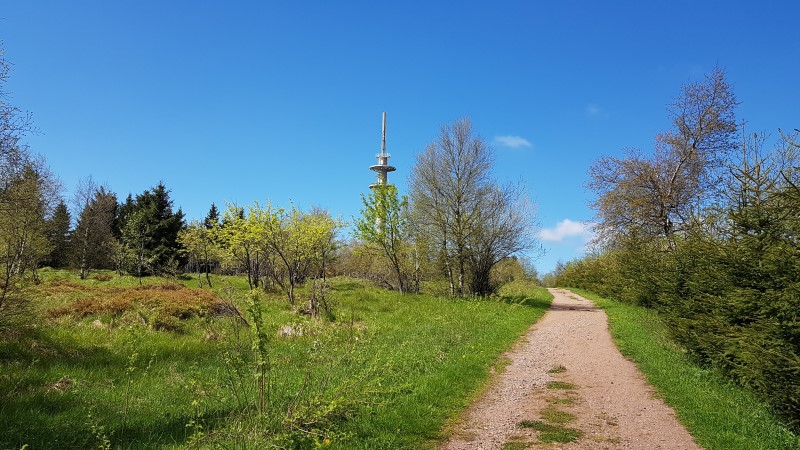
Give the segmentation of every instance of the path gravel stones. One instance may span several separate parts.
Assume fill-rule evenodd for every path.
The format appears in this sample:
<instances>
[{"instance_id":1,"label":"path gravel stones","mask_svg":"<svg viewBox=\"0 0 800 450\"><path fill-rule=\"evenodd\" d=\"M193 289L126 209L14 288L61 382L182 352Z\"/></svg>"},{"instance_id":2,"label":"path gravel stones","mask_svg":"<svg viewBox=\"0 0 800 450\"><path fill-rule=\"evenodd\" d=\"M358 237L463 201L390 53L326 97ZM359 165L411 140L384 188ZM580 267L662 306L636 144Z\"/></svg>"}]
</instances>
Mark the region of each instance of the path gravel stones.
<instances>
[{"instance_id":1,"label":"path gravel stones","mask_svg":"<svg viewBox=\"0 0 800 450\"><path fill-rule=\"evenodd\" d=\"M511 361L505 370L467 412L462 422L456 425L450 440L442 445L442 450L474 450L510 448L609 449L700 449L684 427L678 422L672 409L653 396L653 391L634 364L624 358L613 343L609 333L606 313L587 300L567 291L551 289L554 299L550 309L505 356ZM564 443L571 437L580 436L572 442Z\"/></svg>"}]
</instances>

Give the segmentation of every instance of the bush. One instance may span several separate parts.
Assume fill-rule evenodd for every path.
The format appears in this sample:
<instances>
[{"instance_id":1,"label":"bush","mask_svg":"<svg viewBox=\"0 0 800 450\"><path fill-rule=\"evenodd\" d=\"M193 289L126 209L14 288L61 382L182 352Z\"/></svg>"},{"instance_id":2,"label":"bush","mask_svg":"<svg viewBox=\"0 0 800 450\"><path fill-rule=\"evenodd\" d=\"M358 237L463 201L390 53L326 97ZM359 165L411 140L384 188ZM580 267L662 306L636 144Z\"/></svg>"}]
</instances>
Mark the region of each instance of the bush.
<instances>
[{"instance_id":1,"label":"bush","mask_svg":"<svg viewBox=\"0 0 800 450\"><path fill-rule=\"evenodd\" d=\"M673 240L671 248L659 249L659 242L628 244L607 253L572 262L563 267L557 279L558 285L584 289L625 302L654 308L664 317L674 336L701 364L717 368L738 384L748 388L772 405L788 426L800 431L800 319L796 313L800 308L800 262L792 254L792 247L778 241L774 246L766 245L766 241L726 240L700 233L689 233Z\"/></svg>"}]
</instances>

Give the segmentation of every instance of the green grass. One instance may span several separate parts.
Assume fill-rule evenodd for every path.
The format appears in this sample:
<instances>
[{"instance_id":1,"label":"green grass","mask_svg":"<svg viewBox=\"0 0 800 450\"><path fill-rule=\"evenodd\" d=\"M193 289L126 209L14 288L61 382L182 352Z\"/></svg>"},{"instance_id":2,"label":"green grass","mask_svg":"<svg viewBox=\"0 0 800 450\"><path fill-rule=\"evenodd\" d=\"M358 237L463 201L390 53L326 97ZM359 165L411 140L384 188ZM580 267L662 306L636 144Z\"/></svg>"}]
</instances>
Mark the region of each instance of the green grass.
<instances>
[{"instance_id":1,"label":"green grass","mask_svg":"<svg viewBox=\"0 0 800 450\"><path fill-rule=\"evenodd\" d=\"M517 425L521 427L533 429L540 432L538 438L540 442L547 443L568 443L573 442L582 437L584 433L581 431L576 429L545 423L541 421L534 421L524 420Z\"/></svg>"},{"instance_id":2,"label":"green grass","mask_svg":"<svg viewBox=\"0 0 800 450\"><path fill-rule=\"evenodd\" d=\"M418 448L433 445L442 438L442 425L457 416L485 384L498 358L548 307L551 296L542 288L514 292L488 300L461 300L422 295L403 296L377 288L359 280L333 279L330 295L335 304L336 321L314 320L291 312L284 294L269 294L262 305L273 383L266 416L255 415L255 383L251 348L252 332L232 317L201 316L185 319L175 331L154 331L139 319L148 314L145 307L115 315L106 313L84 317L47 315L49 309L66 307L87 296L87 291L49 288L58 279L85 286L122 289L138 285L135 278L114 275L80 280L70 271L41 270L44 285L34 289L37 316L28 330L0 339L0 448L92 448L107 440L114 448L183 448L187 445L262 448L278 443L287 448L307 448L314 433L327 448ZM215 291L245 311L247 287L242 277L213 277ZM195 278L172 280L144 278L145 285L174 281L196 287ZM303 335L279 338L278 329L289 326ZM240 379L229 373L244 370Z\"/></svg>"},{"instance_id":3,"label":"green grass","mask_svg":"<svg viewBox=\"0 0 800 450\"><path fill-rule=\"evenodd\" d=\"M557 374L566 372L566 368L562 365L557 365L559 366L555 366L549 370L548 371L547 373L552 374Z\"/></svg>"},{"instance_id":4,"label":"green grass","mask_svg":"<svg viewBox=\"0 0 800 450\"><path fill-rule=\"evenodd\" d=\"M540 442L547 443L568 443L576 441L583 436L583 432L576 429L564 427L553 427L553 431L544 431L540 433L538 438Z\"/></svg>"},{"instance_id":5,"label":"green grass","mask_svg":"<svg viewBox=\"0 0 800 450\"><path fill-rule=\"evenodd\" d=\"M612 301L580 290L572 289L577 293L592 300L608 314L612 336L620 350L625 356L635 362L650 383L664 400L675 409L677 416L700 445L711 450L792 449L800 448L800 438L781 425L766 405L759 401L751 394L723 379L718 373L697 366L670 337L669 331L653 310Z\"/></svg>"},{"instance_id":6,"label":"green grass","mask_svg":"<svg viewBox=\"0 0 800 450\"><path fill-rule=\"evenodd\" d=\"M543 409L540 414L543 419L551 423L558 424L564 424L572 422L576 420L576 416L570 413L563 411L557 409L553 407L548 407Z\"/></svg>"},{"instance_id":7,"label":"green grass","mask_svg":"<svg viewBox=\"0 0 800 450\"><path fill-rule=\"evenodd\" d=\"M529 448L531 444L526 442L520 441L510 441L503 444L500 450L523 450Z\"/></svg>"},{"instance_id":8,"label":"green grass","mask_svg":"<svg viewBox=\"0 0 800 450\"><path fill-rule=\"evenodd\" d=\"M574 384L566 382L560 381L551 381L546 384L547 389L560 390L570 390L575 388L576 386Z\"/></svg>"}]
</instances>

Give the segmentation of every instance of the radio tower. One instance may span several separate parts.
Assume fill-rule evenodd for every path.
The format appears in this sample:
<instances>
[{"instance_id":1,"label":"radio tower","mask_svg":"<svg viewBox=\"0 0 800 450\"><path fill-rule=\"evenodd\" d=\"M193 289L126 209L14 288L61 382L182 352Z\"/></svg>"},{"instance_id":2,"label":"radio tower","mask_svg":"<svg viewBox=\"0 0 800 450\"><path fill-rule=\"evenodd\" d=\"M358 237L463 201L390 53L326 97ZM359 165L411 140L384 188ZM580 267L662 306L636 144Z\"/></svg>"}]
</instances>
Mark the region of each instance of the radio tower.
<instances>
[{"instance_id":1,"label":"radio tower","mask_svg":"<svg viewBox=\"0 0 800 450\"><path fill-rule=\"evenodd\" d=\"M381 153L376 155L378 163L375 165L370 166L370 170L377 172L377 181L369 186L372 189L379 186L384 186L388 185L388 173L397 170L394 166L389 165L388 161L390 154L386 152L386 112L383 112L382 117L382 140Z\"/></svg>"}]
</instances>

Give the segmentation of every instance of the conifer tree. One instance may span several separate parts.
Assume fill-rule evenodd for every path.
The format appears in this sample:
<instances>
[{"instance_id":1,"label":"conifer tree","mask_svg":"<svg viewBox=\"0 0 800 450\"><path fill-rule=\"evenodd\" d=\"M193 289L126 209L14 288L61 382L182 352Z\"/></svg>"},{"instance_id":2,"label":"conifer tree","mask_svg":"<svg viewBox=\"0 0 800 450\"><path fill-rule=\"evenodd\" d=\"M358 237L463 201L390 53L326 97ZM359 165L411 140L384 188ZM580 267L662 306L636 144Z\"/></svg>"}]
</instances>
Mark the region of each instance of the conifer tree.
<instances>
[{"instance_id":1,"label":"conifer tree","mask_svg":"<svg viewBox=\"0 0 800 450\"><path fill-rule=\"evenodd\" d=\"M157 186L136 196L135 201L127 202L120 208L125 214L122 226L122 235L123 245L130 250L135 248L138 255L137 261L141 262L146 260L148 264L137 264L136 273L156 274L174 271L183 263L183 258L180 252L181 246L178 239L179 232L184 228L183 213L180 208L174 213L171 199L164 183L160 182ZM134 224L130 224L133 217L137 218Z\"/></svg>"},{"instance_id":2,"label":"conifer tree","mask_svg":"<svg viewBox=\"0 0 800 450\"><path fill-rule=\"evenodd\" d=\"M219 213L215 203L212 203L209 211L203 222L205 228L209 230L213 228L219 223Z\"/></svg>"},{"instance_id":3,"label":"conifer tree","mask_svg":"<svg viewBox=\"0 0 800 450\"><path fill-rule=\"evenodd\" d=\"M113 267L113 245L115 241L113 230L114 219L116 215L117 203L116 195L103 186L98 187L90 177L80 183L76 196L76 205L78 209L78 221L73 237L74 241L73 254L75 265L79 268L81 279L87 278L88 272L92 269Z\"/></svg>"},{"instance_id":4,"label":"conifer tree","mask_svg":"<svg viewBox=\"0 0 800 450\"><path fill-rule=\"evenodd\" d=\"M67 266L69 258L71 234L71 216L65 203L62 199L57 205L52 215L47 221L45 226L47 238L50 244L51 250L47 262L48 265L55 268L62 268Z\"/></svg>"},{"instance_id":5,"label":"conifer tree","mask_svg":"<svg viewBox=\"0 0 800 450\"><path fill-rule=\"evenodd\" d=\"M117 208L117 213L114 222L114 234L117 239L122 240L122 233L129 218L135 209L135 203L132 195L129 193L124 203L120 203Z\"/></svg>"}]
</instances>

